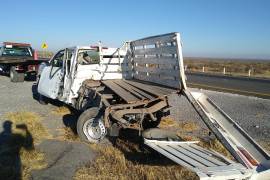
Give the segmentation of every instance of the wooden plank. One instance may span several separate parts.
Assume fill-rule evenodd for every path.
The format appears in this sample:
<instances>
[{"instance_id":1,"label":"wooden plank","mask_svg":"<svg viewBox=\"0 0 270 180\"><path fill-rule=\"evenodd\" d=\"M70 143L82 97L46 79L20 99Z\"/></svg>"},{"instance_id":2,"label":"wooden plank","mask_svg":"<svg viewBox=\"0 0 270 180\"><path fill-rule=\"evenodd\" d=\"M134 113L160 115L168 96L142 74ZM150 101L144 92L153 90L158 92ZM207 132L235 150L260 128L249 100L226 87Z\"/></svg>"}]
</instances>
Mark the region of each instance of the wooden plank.
<instances>
[{"instance_id":1,"label":"wooden plank","mask_svg":"<svg viewBox=\"0 0 270 180\"><path fill-rule=\"evenodd\" d=\"M147 73L145 72L147 72L151 74L156 74L161 76L162 79L162 76L172 76L176 78L177 79L181 78L180 77L180 72L179 70L169 69L161 69L157 68L143 67L136 66L135 68L134 66L134 71L143 72Z\"/></svg>"},{"instance_id":2,"label":"wooden plank","mask_svg":"<svg viewBox=\"0 0 270 180\"><path fill-rule=\"evenodd\" d=\"M151 95L146 93L143 91L139 89L134 86L133 86L122 80L115 80L114 82L118 84L123 87L125 87L131 90L132 91L134 91L138 93L148 99L153 99L157 98L155 96L151 96Z\"/></svg>"},{"instance_id":3,"label":"wooden plank","mask_svg":"<svg viewBox=\"0 0 270 180\"><path fill-rule=\"evenodd\" d=\"M146 91L149 93L150 93L156 96L164 96L164 92L156 88L150 87L152 86L147 86L146 84L138 83L132 80L125 80L125 82L127 82L129 84L134 86L139 89Z\"/></svg>"},{"instance_id":4,"label":"wooden plank","mask_svg":"<svg viewBox=\"0 0 270 180\"><path fill-rule=\"evenodd\" d=\"M139 49L135 50L134 49L134 54L136 58L136 55L149 55L164 54L177 54L177 50L176 48L178 47L174 46L162 46L158 48Z\"/></svg>"},{"instance_id":5,"label":"wooden plank","mask_svg":"<svg viewBox=\"0 0 270 180\"><path fill-rule=\"evenodd\" d=\"M135 102L141 100L137 98L128 92L127 91L116 84L111 80L105 80L107 81L102 81L102 83L112 90L115 93L127 102L129 103L131 102Z\"/></svg>"},{"instance_id":6,"label":"wooden plank","mask_svg":"<svg viewBox=\"0 0 270 180\"><path fill-rule=\"evenodd\" d=\"M166 57L152 58L143 58L145 57L138 58L134 57L136 58L133 58L133 60L135 63L146 64L158 64L165 65L170 64L175 66L179 66L179 63L177 58L170 57Z\"/></svg>"},{"instance_id":7,"label":"wooden plank","mask_svg":"<svg viewBox=\"0 0 270 180\"><path fill-rule=\"evenodd\" d=\"M154 78L150 76L147 76L138 74L134 74L134 78L140 80L147 81L158 84L170 87L172 88L181 89L180 86L180 81L178 80L173 80L165 79L167 80L162 79Z\"/></svg>"},{"instance_id":8,"label":"wooden plank","mask_svg":"<svg viewBox=\"0 0 270 180\"><path fill-rule=\"evenodd\" d=\"M169 90L166 88L161 88L158 86L146 84L148 82L143 83L136 80L137 81L133 80L126 80L124 81L131 85L136 87L137 88L157 96L162 96L167 95L175 91L176 90L170 89Z\"/></svg>"},{"instance_id":9,"label":"wooden plank","mask_svg":"<svg viewBox=\"0 0 270 180\"><path fill-rule=\"evenodd\" d=\"M136 46L151 45L156 43L157 42L162 43L169 42L175 38L177 33L168 33L170 34L165 34L156 36L152 36L150 37L137 40L131 42L132 46Z\"/></svg>"},{"instance_id":10,"label":"wooden plank","mask_svg":"<svg viewBox=\"0 0 270 180\"><path fill-rule=\"evenodd\" d=\"M170 93L169 94L176 91L176 90L171 88L163 87L161 85L149 82L137 80L133 79L133 82L137 82L139 84L143 84L149 87L157 89L161 91L166 94Z\"/></svg>"},{"instance_id":11,"label":"wooden plank","mask_svg":"<svg viewBox=\"0 0 270 180\"><path fill-rule=\"evenodd\" d=\"M128 85L121 80L113 80L113 82L130 93L135 96L141 100L143 100L148 99L137 92L135 91L131 88L129 87L131 86L126 86Z\"/></svg>"}]
</instances>

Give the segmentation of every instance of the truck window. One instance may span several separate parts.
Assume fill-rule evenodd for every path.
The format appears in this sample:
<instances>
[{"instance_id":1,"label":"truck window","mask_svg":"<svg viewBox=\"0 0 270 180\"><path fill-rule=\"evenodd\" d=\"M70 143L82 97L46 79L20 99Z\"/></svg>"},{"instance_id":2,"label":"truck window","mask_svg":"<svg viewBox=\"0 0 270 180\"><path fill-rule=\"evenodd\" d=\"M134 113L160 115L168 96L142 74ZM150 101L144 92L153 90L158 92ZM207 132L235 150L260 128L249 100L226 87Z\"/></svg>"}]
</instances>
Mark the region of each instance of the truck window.
<instances>
[{"instance_id":1,"label":"truck window","mask_svg":"<svg viewBox=\"0 0 270 180\"><path fill-rule=\"evenodd\" d=\"M32 56L31 50L30 47L22 47L15 46L11 47L4 47L2 54L4 56Z\"/></svg>"},{"instance_id":2,"label":"truck window","mask_svg":"<svg viewBox=\"0 0 270 180\"><path fill-rule=\"evenodd\" d=\"M64 54L64 50L60 51L54 56L54 57L51 62L51 65L54 67L62 67L63 66Z\"/></svg>"},{"instance_id":3,"label":"truck window","mask_svg":"<svg viewBox=\"0 0 270 180\"><path fill-rule=\"evenodd\" d=\"M77 60L78 64L84 65L95 64L99 64L100 60L99 52L98 52L95 50L79 50L78 55L78 56Z\"/></svg>"}]
</instances>

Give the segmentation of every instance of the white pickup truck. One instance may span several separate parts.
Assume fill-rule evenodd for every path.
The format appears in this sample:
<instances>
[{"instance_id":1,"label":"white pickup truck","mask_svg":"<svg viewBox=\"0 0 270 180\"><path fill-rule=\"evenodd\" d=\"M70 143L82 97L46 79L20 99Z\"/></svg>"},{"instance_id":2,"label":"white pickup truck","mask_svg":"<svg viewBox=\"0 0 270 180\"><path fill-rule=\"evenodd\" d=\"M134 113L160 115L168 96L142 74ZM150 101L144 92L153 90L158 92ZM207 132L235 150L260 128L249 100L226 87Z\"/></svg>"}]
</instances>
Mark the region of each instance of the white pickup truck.
<instances>
[{"instance_id":1,"label":"white pickup truck","mask_svg":"<svg viewBox=\"0 0 270 180\"><path fill-rule=\"evenodd\" d=\"M107 48L100 46L80 46L63 49L56 53L49 63L41 65L39 71L38 90L41 100L48 98L57 99L83 112L77 121L77 132L82 140L97 143L107 135L116 136L120 128L131 128L143 131L144 143L177 163L196 172L201 179L270 179L270 157L251 137L212 101L200 92L191 92L186 86L181 44L179 32L149 37L125 43L121 48ZM176 93L187 98L203 121L230 153L234 157L234 161L228 159L216 152L202 148L194 142L176 140L172 141L155 138L150 130L155 130L162 118L167 115L169 106L168 97L171 93Z\"/></svg>"}]
</instances>

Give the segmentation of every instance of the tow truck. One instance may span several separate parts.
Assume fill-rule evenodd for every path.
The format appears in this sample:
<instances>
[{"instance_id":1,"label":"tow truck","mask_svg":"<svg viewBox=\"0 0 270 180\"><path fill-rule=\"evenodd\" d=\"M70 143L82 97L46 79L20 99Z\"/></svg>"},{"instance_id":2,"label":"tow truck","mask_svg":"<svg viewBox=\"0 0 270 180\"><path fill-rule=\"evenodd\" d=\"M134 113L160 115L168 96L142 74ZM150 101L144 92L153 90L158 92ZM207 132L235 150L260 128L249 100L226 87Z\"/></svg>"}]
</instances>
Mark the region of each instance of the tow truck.
<instances>
[{"instance_id":1,"label":"tow truck","mask_svg":"<svg viewBox=\"0 0 270 180\"><path fill-rule=\"evenodd\" d=\"M118 136L119 129L126 128L136 129L142 134L144 144L177 163L197 173L200 179L270 179L270 155L257 143L234 121L208 97L200 91L190 90L186 85L186 79L184 69L181 40L179 33L169 33L127 42L120 48L106 48L101 45L95 46L77 46L60 50L49 62L41 65L39 70L38 91L40 95L40 100L43 101L47 98L59 100L77 109L82 112L77 123L77 131L80 138L84 141L94 143L100 142L105 136ZM185 97L199 115L208 128L232 155L233 161L212 150L205 149L198 145L198 141L185 141L168 137L163 137L162 133L157 131L157 127L164 116L168 116L170 106L168 100L168 96L173 93Z\"/></svg>"},{"instance_id":2,"label":"tow truck","mask_svg":"<svg viewBox=\"0 0 270 180\"><path fill-rule=\"evenodd\" d=\"M38 64L42 63L45 59L43 60L38 60L37 56L36 51L33 50L30 44L24 43L7 42L3 42L0 46L0 72L2 72L2 74L8 74L10 77L11 82L23 82L25 78L25 76L30 76L35 77L36 73L38 69Z\"/></svg>"}]
</instances>

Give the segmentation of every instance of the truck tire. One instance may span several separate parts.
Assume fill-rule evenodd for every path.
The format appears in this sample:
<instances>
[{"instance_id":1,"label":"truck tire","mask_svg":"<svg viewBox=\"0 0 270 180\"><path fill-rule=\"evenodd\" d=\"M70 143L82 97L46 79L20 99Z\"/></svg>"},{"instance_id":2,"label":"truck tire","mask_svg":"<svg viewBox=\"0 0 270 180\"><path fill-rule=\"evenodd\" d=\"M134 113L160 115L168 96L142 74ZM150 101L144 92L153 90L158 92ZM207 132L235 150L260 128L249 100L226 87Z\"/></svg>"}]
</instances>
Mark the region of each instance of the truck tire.
<instances>
[{"instance_id":1,"label":"truck tire","mask_svg":"<svg viewBox=\"0 0 270 180\"><path fill-rule=\"evenodd\" d=\"M19 73L16 71L14 66L13 65L10 69L10 78L11 82L23 82L24 80L24 73Z\"/></svg>"},{"instance_id":2,"label":"truck tire","mask_svg":"<svg viewBox=\"0 0 270 180\"><path fill-rule=\"evenodd\" d=\"M96 107L92 107L94 108L90 108L83 112L80 116L77 123L77 132L81 140L85 142L96 143L100 142L106 135L106 129L102 119L102 115L100 113L100 109Z\"/></svg>"}]
</instances>

